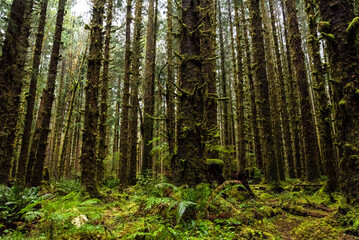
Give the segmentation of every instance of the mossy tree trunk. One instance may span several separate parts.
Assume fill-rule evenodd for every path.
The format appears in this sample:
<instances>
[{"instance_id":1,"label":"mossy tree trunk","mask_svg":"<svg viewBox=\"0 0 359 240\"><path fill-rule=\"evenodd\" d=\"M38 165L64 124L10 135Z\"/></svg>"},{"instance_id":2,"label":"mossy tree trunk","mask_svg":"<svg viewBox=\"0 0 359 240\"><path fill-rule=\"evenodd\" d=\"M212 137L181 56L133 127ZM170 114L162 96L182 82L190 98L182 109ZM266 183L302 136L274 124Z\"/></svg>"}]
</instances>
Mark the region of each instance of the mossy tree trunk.
<instances>
[{"instance_id":1,"label":"mossy tree trunk","mask_svg":"<svg viewBox=\"0 0 359 240\"><path fill-rule=\"evenodd\" d=\"M108 101L108 95L110 77L109 75L110 53L110 47L112 26L113 12L113 4L114 0L108 0L107 8L106 25L105 34L104 57L102 76L101 83L101 93L100 112L99 135L99 146L97 166L97 180L100 184L104 177L105 173L104 162L108 153L107 135L108 129L107 125L109 104Z\"/></svg>"},{"instance_id":2,"label":"mossy tree trunk","mask_svg":"<svg viewBox=\"0 0 359 240\"><path fill-rule=\"evenodd\" d=\"M285 181L284 156L283 141L282 137L283 133L282 132L280 110L280 100L279 93L278 80L275 74L274 58L273 53L273 42L271 30L270 20L268 14L268 10L264 0L261 0L261 6L262 14L264 21L264 29L265 49L267 69L270 94L270 100L272 120L275 151L277 161L277 165L280 181Z\"/></svg>"},{"instance_id":3,"label":"mossy tree trunk","mask_svg":"<svg viewBox=\"0 0 359 240\"><path fill-rule=\"evenodd\" d=\"M130 121L130 154L129 161L130 159L128 182L130 185L134 185L136 182L136 165L137 161L138 131L138 117L139 109L138 90L141 79L140 70L140 62L142 49L141 48L141 38L142 20L142 16L143 0L136 0L135 15L134 35L133 46L133 54L132 69L133 77L131 81L131 98Z\"/></svg>"},{"instance_id":4,"label":"mossy tree trunk","mask_svg":"<svg viewBox=\"0 0 359 240\"><path fill-rule=\"evenodd\" d=\"M323 21L322 34L327 37L327 42L331 74L335 82L334 100L337 106L337 110L335 114L338 131L341 178L342 179L341 188L350 203L359 202L359 102L358 98L359 90L359 79L358 64L359 60L355 44L355 30L358 29L358 18L354 18L353 7L348 1L342 0L329 0L325 1L319 0L318 2Z\"/></svg>"},{"instance_id":5,"label":"mossy tree trunk","mask_svg":"<svg viewBox=\"0 0 359 240\"><path fill-rule=\"evenodd\" d=\"M249 84L250 106L251 113L250 118L250 122L252 123L253 133L254 148L256 163L259 169L263 170L262 145L260 138L259 124L258 120L259 118L257 108L255 91L253 75L251 66L251 62L252 58L250 49L249 38L247 28L247 22L245 19L245 10L244 5L242 2L241 7L243 27L243 34L245 54L246 66L246 72Z\"/></svg>"},{"instance_id":6,"label":"mossy tree trunk","mask_svg":"<svg viewBox=\"0 0 359 240\"><path fill-rule=\"evenodd\" d=\"M229 146L230 142L230 128L229 121L228 108L227 89L227 74L225 64L224 40L223 32L222 15L221 7L219 1L217 1L218 17L219 34L220 56L221 84L222 98L225 98L222 102L223 120L223 132L224 144L225 146Z\"/></svg>"},{"instance_id":7,"label":"mossy tree trunk","mask_svg":"<svg viewBox=\"0 0 359 240\"><path fill-rule=\"evenodd\" d=\"M54 38L54 41L51 54L46 89L44 89L39 110L37 123L36 125L31 148L29 161L34 162L34 166L30 182L30 186L39 186L42 180L43 174L44 163L46 155L47 142L51 117L52 104L53 104L58 62L60 58L61 36L63 29L63 23L65 12L66 0L59 0L56 23Z\"/></svg>"},{"instance_id":8,"label":"mossy tree trunk","mask_svg":"<svg viewBox=\"0 0 359 240\"><path fill-rule=\"evenodd\" d=\"M28 45L28 39L30 32L30 18L32 11L32 0L14 0L12 3L10 13L8 26L5 33L5 38L2 49L2 54L0 58L0 63L1 67L0 74L0 120L1 124L0 129L0 166L1 170L0 175L0 183L5 184L10 176L11 166L11 161L13 157L17 122L19 113L20 100L20 96L23 84L24 70L26 58L26 52Z\"/></svg>"},{"instance_id":9,"label":"mossy tree trunk","mask_svg":"<svg viewBox=\"0 0 359 240\"><path fill-rule=\"evenodd\" d=\"M280 111L281 113L285 144L287 159L289 174L289 178L295 178L294 158L293 153L292 142L290 128L290 123L288 111L287 107L288 105L286 94L285 86L285 82L282 63L281 58L279 47L277 30L273 7L273 2L269 0L269 6L271 22L272 31L274 43L274 47L278 77L279 92L280 98Z\"/></svg>"},{"instance_id":10,"label":"mossy tree trunk","mask_svg":"<svg viewBox=\"0 0 359 240\"><path fill-rule=\"evenodd\" d=\"M315 12L316 4L314 0L305 0L308 24L310 35L307 42L308 42L309 52L312 59L312 72L311 70L312 79L315 85L315 93L317 101L318 115L320 138L322 152L325 171L328 178L328 190L333 191L337 190L339 186L336 159L336 154L334 149L331 122L331 111L328 99L327 98L325 86L325 75L321 60L319 41L317 31L316 13Z\"/></svg>"},{"instance_id":11,"label":"mossy tree trunk","mask_svg":"<svg viewBox=\"0 0 359 240\"><path fill-rule=\"evenodd\" d=\"M155 37L156 33L155 18L155 0L149 0L148 18L147 31L146 48L145 71L144 81L145 85L144 102L144 107L143 140L144 144L142 164L142 174L152 170L153 166L153 160L151 154L151 152L153 145L151 141L153 140L153 131L154 121L153 119L155 103L154 95L155 83L155 58L156 52Z\"/></svg>"},{"instance_id":12,"label":"mossy tree trunk","mask_svg":"<svg viewBox=\"0 0 359 240\"><path fill-rule=\"evenodd\" d=\"M294 0L286 0L286 9L289 15L288 21L289 37L289 44L291 51L291 57L293 64L295 76L298 85L299 93L301 117L304 151L305 155L304 157L306 173L306 180L311 181L319 178L318 154L315 143L316 139L315 133L313 113L310 101L309 86L308 79L306 71L304 55L301 43L301 36L298 25L296 5Z\"/></svg>"},{"instance_id":13,"label":"mossy tree trunk","mask_svg":"<svg viewBox=\"0 0 359 240\"><path fill-rule=\"evenodd\" d=\"M41 8L40 13L39 23L38 25L35 43L35 47L32 66L31 73L31 77L29 91L26 97L27 106L26 111L23 134L17 172L17 180L21 183L25 183L26 173L26 168L27 162L29 155L29 148L31 135L31 131L33 120L35 100L36 95L37 83L39 73L39 69L43 44L45 23L46 23L48 0L42 0L40 7Z\"/></svg>"},{"instance_id":14,"label":"mossy tree trunk","mask_svg":"<svg viewBox=\"0 0 359 240\"><path fill-rule=\"evenodd\" d=\"M173 49L173 44L174 40L173 35L174 30L173 23L173 17L172 19L173 11L173 0L167 0L167 31L166 35L167 47L167 71L166 94L166 102L167 106L166 111L166 123L167 139L171 161L171 170L173 170L175 166L174 150L175 148L175 114L174 91L173 84L175 80L174 77L174 72Z\"/></svg>"},{"instance_id":15,"label":"mossy tree trunk","mask_svg":"<svg viewBox=\"0 0 359 240\"><path fill-rule=\"evenodd\" d=\"M191 186L208 181L206 172L205 151L205 128L204 109L206 90L206 86L202 72L201 43L200 15L199 11L200 5L200 0L182 0L182 23L180 31L180 56L179 89L180 93L179 97L178 114L178 143L177 164L175 170L175 182L182 184L186 183Z\"/></svg>"},{"instance_id":16,"label":"mossy tree trunk","mask_svg":"<svg viewBox=\"0 0 359 240\"><path fill-rule=\"evenodd\" d=\"M245 150L245 141L246 143L245 134L245 130L244 101L244 93L243 64L242 60L243 56L242 45L242 36L240 28L239 6L236 2L234 6L235 14L236 38L237 65L237 78L235 83L236 101L237 124L238 132L238 149L239 173L243 179L245 176L245 171L247 166Z\"/></svg>"},{"instance_id":17,"label":"mossy tree trunk","mask_svg":"<svg viewBox=\"0 0 359 240\"><path fill-rule=\"evenodd\" d=\"M104 7L105 1L101 0L93 0L91 26L89 55L88 58L87 81L85 89L86 90L85 117L83 133L83 139L81 161L80 160L81 168L81 183L92 198L96 198L100 196L97 186L96 175L96 146L97 126L99 114L98 105L98 98L100 78L100 72L103 55L102 47L103 45L103 35L102 37L103 27Z\"/></svg>"},{"instance_id":18,"label":"mossy tree trunk","mask_svg":"<svg viewBox=\"0 0 359 240\"><path fill-rule=\"evenodd\" d=\"M129 109L130 89L129 91L130 85L130 77L131 55L131 24L132 18L131 14L132 8L132 0L127 0L126 15L126 22L125 51L124 74L124 80L122 93L123 95L122 100L121 121L120 136L119 159L119 170L118 175L120 179L121 185L125 186L127 183L128 161L129 136Z\"/></svg>"},{"instance_id":19,"label":"mossy tree trunk","mask_svg":"<svg viewBox=\"0 0 359 240\"><path fill-rule=\"evenodd\" d=\"M288 85L288 90L289 92L288 97L289 101L290 123L293 139L293 148L295 152L293 156L294 156L294 160L296 173L296 178L301 178L303 175L303 170L302 168L303 164L301 160L301 154L300 139L299 135L300 129L299 125L298 116L299 109L297 101L297 87L293 77L293 70L291 56L291 50L289 46L289 38L287 29L285 26L284 31L284 40L286 49L285 54L285 58L287 65L287 70L286 81ZM283 18L284 27L287 23L287 14L285 11L284 0L280 0Z\"/></svg>"},{"instance_id":20,"label":"mossy tree trunk","mask_svg":"<svg viewBox=\"0 0 359 240\"><path fill-rule=\"evenodd\" d=\"M253 62L252 69L258 90L258 96L260 100L257 101L258 105L258 113L261 123L263 138L263 156L266 161L265 164L265 181L277 183L279 179L278 177L277 160L275 154L274 148L273 131L271 113L271 108L269 98L269 91L265 58L265 54L263 34L262 21L259 4L259 0L250 0L251 24L251 29L253 52Z\"/></svg>"}]
</instances>

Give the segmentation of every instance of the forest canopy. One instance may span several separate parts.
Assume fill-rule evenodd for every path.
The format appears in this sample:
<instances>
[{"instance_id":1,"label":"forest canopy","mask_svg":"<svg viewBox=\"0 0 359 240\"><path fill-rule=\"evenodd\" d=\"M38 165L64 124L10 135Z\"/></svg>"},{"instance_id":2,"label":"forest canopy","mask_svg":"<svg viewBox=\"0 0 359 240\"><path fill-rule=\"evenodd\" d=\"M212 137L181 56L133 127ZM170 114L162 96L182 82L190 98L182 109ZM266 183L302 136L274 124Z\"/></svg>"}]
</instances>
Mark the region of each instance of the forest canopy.
<instances>
[{"instance_id":1,"label":"forest canopy","mask_svg":"<svg viewBox=\"0 0 359 240\"><path fill-rule=\"evenodd\" d=\"M0 0L0 239L175 239L359 239L359 0L180 0Z\"/></svg>"}]
</instances>

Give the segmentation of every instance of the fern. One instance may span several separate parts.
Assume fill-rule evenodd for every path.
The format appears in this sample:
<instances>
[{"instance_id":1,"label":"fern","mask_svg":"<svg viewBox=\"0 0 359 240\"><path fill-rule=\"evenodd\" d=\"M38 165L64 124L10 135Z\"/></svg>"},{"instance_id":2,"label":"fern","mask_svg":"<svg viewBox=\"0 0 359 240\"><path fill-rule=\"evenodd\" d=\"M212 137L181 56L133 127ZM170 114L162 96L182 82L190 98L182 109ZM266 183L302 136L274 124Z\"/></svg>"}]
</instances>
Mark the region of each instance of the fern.
<instances>
[{"instance_id":1,"label":"fern","mask_svg":"<svg viewBox=\"0 0 359 240\"><path fill-rule=\"evenodd\" d=\"M197 205L193 202L189 201L180 201L178 204L177 208L176 217L177 223L178 225L184 213L188 207L188 206L193 205Z\"/></svg>"}]
</instances>

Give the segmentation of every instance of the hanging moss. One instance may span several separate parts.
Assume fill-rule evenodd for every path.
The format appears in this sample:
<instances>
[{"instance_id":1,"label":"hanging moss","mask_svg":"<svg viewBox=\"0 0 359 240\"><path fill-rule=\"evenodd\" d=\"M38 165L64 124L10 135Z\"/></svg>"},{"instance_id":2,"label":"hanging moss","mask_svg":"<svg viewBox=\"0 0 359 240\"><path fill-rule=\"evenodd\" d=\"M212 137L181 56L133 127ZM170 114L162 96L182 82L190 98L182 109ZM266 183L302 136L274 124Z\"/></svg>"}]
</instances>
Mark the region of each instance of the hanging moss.
<instances>
[{"instance_id":1,"label":"hanging moss","mask_svg":"<svg viewBox=\"0 0 359 240\"><path fill-rule=\"evenodd\" d=\"M350 34L354 33L358 28L359 26L359 17L355 17L352 21L348 26L347 30L346 31Z\"/></svg>"},{"instance_id":2,"label":"hanging moss","mask_svg":"<svg viewBox=\"0 0 359 240\"><path fill-rule=\"evenodd\" d=\"M335 36L332 34L328 34L324 32L321 33L323 37L324 38L328 40L333 40L331 41L335 40Z\"/></svg>"}]
</instances>

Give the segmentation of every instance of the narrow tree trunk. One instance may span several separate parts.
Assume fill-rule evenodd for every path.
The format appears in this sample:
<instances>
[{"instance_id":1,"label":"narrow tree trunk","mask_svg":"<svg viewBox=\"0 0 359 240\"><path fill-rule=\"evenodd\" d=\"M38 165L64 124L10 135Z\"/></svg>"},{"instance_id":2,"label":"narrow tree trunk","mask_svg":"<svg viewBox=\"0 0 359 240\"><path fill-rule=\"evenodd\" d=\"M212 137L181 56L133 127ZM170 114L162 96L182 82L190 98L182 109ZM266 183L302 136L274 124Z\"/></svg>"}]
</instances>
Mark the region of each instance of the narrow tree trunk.
<instances>
[{"instance_id":1,"label":"narrow tree trunk","mask_svg":"<svg viewBox=\"0 0 359 240\"><path fill-rule=\"evenodd\" d=\"M131 100L130 123L130 159L129 170L128 183L133 186L136 182L136 172L138 137L138 107L139 103L138 98L138 90L141 78L140 71L141 47L141 38L142 20L142 16L143 0L136 0L135 15L134 37L133 44L133 55L132 68L133 78L131 82Z\"/></svg>"},{"instance_id":2,"label":"narrow tree trunk","mask_svg":"<svg viewBox=\"0 0 359 240\"><path fill-rule=\"evenodd\" d=\"M36 125L31 148L29 161L34 162L34 167L31 178L30 183L31 186L39 186L41 183L43 171L44 163L46 155L47 141L49 130L51 115L52 106L54 98L55 83L57 74L57 69L59 58L60 58L61 36L63 28L62 26L65 13L66 0L60 0L58 5L58 9L56 23L53 46L50 59L50 63L48 73L47 84L46 88L43 92L41 102L43 105L43 107L39 109L38 120L37 119L38 124Z\"/></svg>"},{"instance_id":3,"label":"narrow tree trunk","mask_svg":"<svg viewBox=\"0 0 359 240\"><path fill-rule=\"evenodd\" d=\"M293 72L291 56L291 50L289 46L289 38L287 29L288 28L284 27L284 35L286 50L286 54L287 70L288 72L286 78L287 78L289 93L289 98L291 125L295 153L294 158L296 173L296 178L301 178L303 174L303 170L302 168L303 164L301 161L301 151L299 133L300 129L299 126L298 115L299 109L297 101L297 90L296 85L293 78ZM283 18L283 22L286 27L287 21L287 18L284 5L284 0L281 0L281 6Z\"/></svg>"},{"instance_id":4,"label":"narrow tree trunk","mask_svg":"<svg viewBox=\"0 0 359 240\"><path fill-rule=\"evenodd\" d=\"M33 116L35 101L37 87L37 83L42 50L44 35L44 31L46 20L46 15L48 3L48 0L42 0L40 14L39 23L36 36L35 48L34 52L32 68L30 84L28 95L26 97L27 105L24 126L24 130L22 139L22 143L20 153L17 174L17 180L21 183L25 183L26 171L26 166L29 155L29 148L31 135L31 131L33 120Z\"/></svg>"},{"instance_id":5,"label":"narrow tree trunk","mask_svg":"<svg viewBox=\"0 0 359 240\"><path fill-rule=\"evenodd\" d=\"M172 9L173 7L172 0L167 0L167 36L166 34L167 40L167 67L166 98L166 102L167 106L166 113L166 120L167 140L169 148L169 152L171 161L171 171L173 171L175 164L174 150L175 146L175 112L174 95L173 91L174 91L173 85L174 81L174 72L173 51L173 24L172 17L173 13Z\"/></svg>"},{"instance_id":6,"label":"narrow tree trunk","mask_svg":"<svg viewBox=\"0 0 359 240\"><path fill-rule=\"evenodd\" d=\"M251 53L249 43L249 39L247 29L247 24L245 20L244 4L242 4L241 7L243 27L244 40L245 50L246 55L245 56L246 62L247 74L249 85L250 98L251 106L251 115L250 122L252 122L254 138L254 143L255 155L256 163L259 169L264 170L262 154L262 144L260 140L259 122L258 121L259 117L258 115L254 83L251 65Z\"/></svg>"},{"instance_id":7,"label":"narrow tree trunk","mask_svg":"<svg viewBox=\"0 0 359 240\"><path fill-rule=\"evenodd\" d=\"M245 172L247 165L246 161L245 148L245 127L244 122L245 118L244 113L244 96L243 71L242 56L243 54L241 37L239 12L238 8L239 6L235 3L235 17L236 35L237 67L237 82L235 82L236 94L236 106L238 134L238 148L239 156L238 154L239 160L239 173L241 176L245 176Z\"/></svg>"},{"instance_id":8,"label":"narrow tree trunk","mask_svg":"<svg viewBox=\"0 0 359 240\"><path fill-rule=\"evenodd\" d=\"M108 150L107 141L107 130L108 108L109 107L108 102L109 76L110 51L111 31L112 27L113 3L114 0L109 0L107 8L106 27L104 53L104 57L102 77L101 86L100 118L99 131L99 147L97 165L97 181L101 184L104 177L104 161L107 155L107 148Z\"/></svg>"},{"instance_id":9,"label":"narrow tree trunk","mask_svg":"<svg viewBox=\"0 0 359 240\"><path fill-rule=\"evenodd\" d=\"M221 7L219 1L217 0L218 4L218 19L219 27L220 57L221 65L220 63L221 75L221 82L222 98L225 98L222 102L223 114L223 128L224 144L225 146L229 146L230 142L230 135L229 122L228 109L227 88L227 73L225 67L225 61L224 44L223 29L222 20L222 16Z\"/></svg>"},{"instance_id":10,"label":"narrow tree trunk","mask_svg":"<svg viewBox=\"0 0 359 240\"><path fill-rule=\"evenodd\" d=\"M266 159L265 168L265 180L268 182L278 182L278 175L277 162L274 149L273 132L272 126L271 109L269 99L269 92L265 58L264 44L262 22L259 5L259 0L250 0L251 24L251 28L253 51L253 61L252 70L254 74L254 78L258 87L258 94L260 101L258 101L258 109L259 117L261 120L261 124L263 131L263 143L264 159Z\"/></svg>"},{"instance_id":11,"label":"narrow tree trunk","mask_svg":"<svg viewBox=\"0 0 359 240\"><path fill-rule=\"evenodd\" d=\"M130 94L129 90L130 84L130 77L131 55L131 24L132 18L131 14L132 8L132 0L127 0L126 25L126 33L125 52L124 75L123 95L122 100L121 123L120 136L120 140L119 163L120 163L119 168L119 175L120 181L123 186L127 185L128 158L129 136L129 104Z\"/></svg>"},{"instance_id":12,"label":"narrow tree trunk","mask_svg":"<svg viewBox=\"0 0 359 240\"><path fill-rule=\"evenodd\" d=\"M280 99L280 110L282 118L283 129L284 133L284 138L288 165L289 175L290 178L295 178L295 173L293 152L291 135L290 130L290 123L288 111L287 106L288 106L287 99L285 93L285 83L283 71L283 67L280 54L279 47L278 39L277 30L273 7L273 2L269 0L269 5L271 21L272 32L274 41L274 46L278 76L278 80Z\"/></svg>"}]
</instances>

